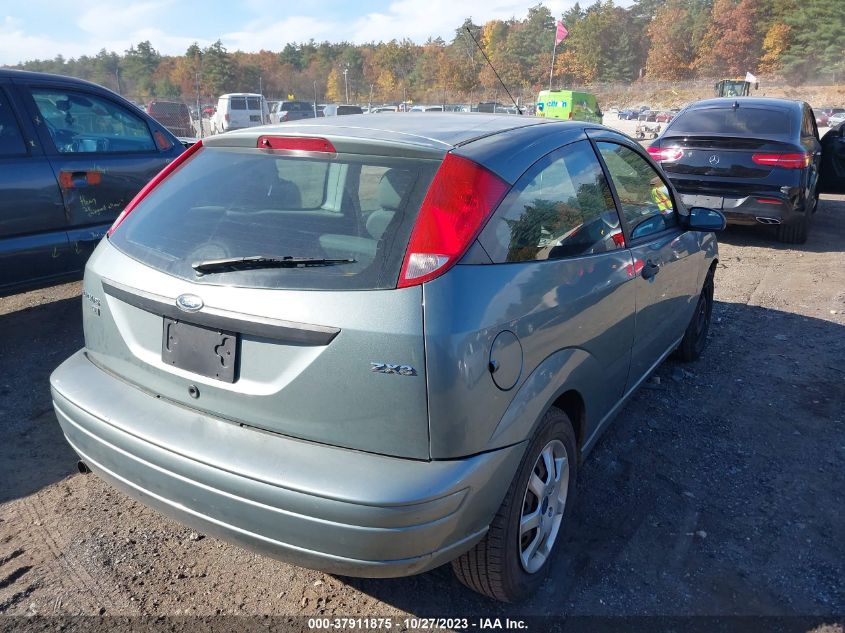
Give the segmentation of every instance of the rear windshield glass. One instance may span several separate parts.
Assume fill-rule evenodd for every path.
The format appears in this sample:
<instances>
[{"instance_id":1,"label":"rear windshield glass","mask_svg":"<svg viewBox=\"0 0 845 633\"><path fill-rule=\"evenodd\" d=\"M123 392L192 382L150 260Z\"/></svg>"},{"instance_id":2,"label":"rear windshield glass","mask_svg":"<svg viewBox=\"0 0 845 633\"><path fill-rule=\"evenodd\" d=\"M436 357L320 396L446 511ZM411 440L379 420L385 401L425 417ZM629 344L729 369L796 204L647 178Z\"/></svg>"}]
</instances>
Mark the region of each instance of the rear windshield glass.
<instances>
[{"instance_id":1,"label":"rear windshield glass","mask_svg":"<svg viewBox=\"0 0 845 633\"><path fill-rule=\"evenodd\" d=\"M253 149L205 147L155 189L136 207L110 239L112 244L131 257L172 275L200 283L265 288L338 289L385 289L395 287L411 228L440 161L340 154L335 158L306 158ZM191 264L204 261L249 256L351 259L355 262L296 268L273 268L197 274Z\"/></svg>"},{"instance_id":2,"label":"rear windshield glass","mask_svg":"<svg viewBox=\"0 0 845 633\"><path fill-rule=\"evenodd\" d=\"M246 106L246 99L243 97L234 97L230 99L230 106L232 110L243 110L247 109Z\"/></svg>"},{"instance_id":3,"label":"rear windshield glass","mask_svg":"<svg viewBox=\"0 0 845 633\"><path fill-rule=\"evenodd\" d=\"M746 136L744 135L757 135L782 137L791 135L791 118L788 111L748 107L737 108L712 108L687 111L677 116L667 130L667 134L675 135L684 134L712 134Z\"/></svg>"},{"instance_id":4,"label":"rear windshield glass","mask_svg":"<svg viewBox=\"0 0 845 633\"><path fill-rule=\"evenodd\" d=\"M342 105L338 107L338 114L341 115L358 114L362 114L363 110L358 106L350 106Z\"/></svg>"},{"instance_id":5,"label":"rear windshield glass","mask_svg":"<svg viewBox=\"0 0 845 633\"><path fill-rule=\"evenodd\" d=\"M248 97L247 100L249 110L261 110L261 102L260 98L254 97Z\"/></svg>"}]
</instances>

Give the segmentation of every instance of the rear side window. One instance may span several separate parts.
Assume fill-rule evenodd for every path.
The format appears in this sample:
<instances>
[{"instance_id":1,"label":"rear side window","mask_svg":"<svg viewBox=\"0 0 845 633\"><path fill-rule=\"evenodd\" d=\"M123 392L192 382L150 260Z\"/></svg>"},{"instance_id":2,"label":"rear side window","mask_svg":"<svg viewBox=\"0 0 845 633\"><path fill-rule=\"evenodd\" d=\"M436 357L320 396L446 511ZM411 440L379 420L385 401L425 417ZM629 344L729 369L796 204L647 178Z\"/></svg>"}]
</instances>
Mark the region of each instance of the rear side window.
<instances>
[{"instance_id":1,"label":"rear side window","mask_svg":"<svg viewBox=\"0 0 845 633\"><path fill-rule=\"evenodd\" d=\"M678 115L667 130L665 134L678 135L688 134L701 135L710 133L722 135L734 135L738 136L757 135L787 137L792 134L792 116L785 110L743 106L736 108L710 108L689 110Z\"/></svg>"},{"instance_id":2,"label":"rear side window","mask_svg":"<svg viewBox=\"0 0 845 633\"><path fill-rule=\"evenodd\" d=\"M58 152L63 153L109 153L155 151L156 147L146 122L134 113L107 99L90 94L60 89L35 89L31 91L34 100Z\"/></svg>"},{"instance_id":3,"label":"rear side window","mask_svg":"<svg viewBox=\"0 0 845 633\"><path fill-rule=\"evenodd\" d=\"M0 88L0 156L10 156L26 154L27 150L26 146L15 116L12 110L9 102L3 90Z\"/></svg>"},{"instance_id":4,"label":"rear side window","mask_svg":"<svg viewBox=\"0 0 845 633\"><path fill-rule=\"evenodd\" d=\"M230 100L230 110L246 110L247 108L246 98L242 97L231 97Z\"/></svg>"},{"instance_id":5,"label":"rear side window","mask_svg":"<svg viewBox=\"0 0 845 633\"><path fill-rule=\"evenodd\" d=\"M413 224L439 161L342 154L332 158L303 158L254 149L205 147L146 197L110 238L113 245L132 257L169 274L200 283L262 288L341 289L394 289ZM197 276L191 265L197 261L253 256L355 259L352 263L298 268L243 270Z\"/></svg>"},{"instance_id":6,"label":"rear side window","mask_svg":"<svg viewBox=\"0 0 845 633\"><path fill-rule=\"evenodd\" d=\"M618 249L624 244L620 223L611 192L589 141L579 141L554 152L540 161L522 176L501 204L494 217L484 230L481 238L482 244L494 262L514 262L557 259L598 253Z\"/></svg>"}]
</instances>

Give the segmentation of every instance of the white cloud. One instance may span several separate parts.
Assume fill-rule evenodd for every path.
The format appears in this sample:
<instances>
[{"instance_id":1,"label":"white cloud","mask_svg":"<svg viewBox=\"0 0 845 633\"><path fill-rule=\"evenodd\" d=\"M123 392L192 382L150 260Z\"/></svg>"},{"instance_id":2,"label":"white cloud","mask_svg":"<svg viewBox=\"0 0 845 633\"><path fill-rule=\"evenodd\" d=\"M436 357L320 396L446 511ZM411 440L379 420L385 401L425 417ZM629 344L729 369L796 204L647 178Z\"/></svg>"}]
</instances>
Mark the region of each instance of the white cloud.
<instances>
[{"instance_id":1,"label":"white cloud","mask_svg":"<svg viewBox=\"0 0 845 633\"><path fill-rule=\"evenodd\" d=\"M46 34L34 19L25 23L19 18L7 16L0 19L0 64L14 64L24 60L52 58L59 54L66 58L94 55L102 49L121 52L142 41L149 40L156 49L165 54L181 54L195 40L203 47L220 37L227 49L254 52L262 49L279 51L288 43L300 43L313 39L317 41L349 41L357 44L408 38L420 44L430 37L442 37L449 42L466 17L480 24L492 19L524 18L532 4L510 0L471 0L458 3L453 0L398 0L385 4L385 8L350 20L333 19L329 11L317 4L313 14L303 7L301 14L278 19L278 5L266 0L242 0L221 17L217 32L199 31L190 23L173 18L186 10L180 0L99 0L79 14L66 8L53 12L52 18L67 16L67 26L60 35ZM571 6L576 0L548 0L543 3L557 16ZM53 11L53 5L39 0L28 0L28 6L35 5L36 11ZM633 0L623 0L617 4L629 5ZM237 16L249 16L239 23Z\"/></svg>"},{"instance_id":2,"label":"white cloud","mask_svg":"<svg viewBox=\"0 0 845 633\"><path fill-rule=\"evenodd\" d=\"M322 17L292 16L279 20L275 18L275 10L262 15L271 5L250 5L260 16L239 30L224 34L221 38L228 50L256 51L262 49L281 50L286 43L300 43L313 39L317 41L348 41L358 44L408 38L420 44L430 37L442 37L449 42L466 17L470 17L478 24L493 19L525 18L528 10L526 3L503 0L483 2L463 2L457 10L454 0L399 0L388 5L385 11L369 13L349 22L329 19L325 13ZM575 0L553 0L544 4L557 16L574 4Z\"/></svg>"},{"instance_id":3,"label":"white cloud","mask_svg":"<svg viewBox=\"0 0 845 633\"><path fill-rule=\"evenodd\" d=\"M87 33L100 37L107 34L110 39L121 39L136 32L139 24L161 24L165 21L168 2L161 0L149 2L120 2L112 0L99 0L94 3L76 19L77 26Z\"/></svg>"}]
</instances>

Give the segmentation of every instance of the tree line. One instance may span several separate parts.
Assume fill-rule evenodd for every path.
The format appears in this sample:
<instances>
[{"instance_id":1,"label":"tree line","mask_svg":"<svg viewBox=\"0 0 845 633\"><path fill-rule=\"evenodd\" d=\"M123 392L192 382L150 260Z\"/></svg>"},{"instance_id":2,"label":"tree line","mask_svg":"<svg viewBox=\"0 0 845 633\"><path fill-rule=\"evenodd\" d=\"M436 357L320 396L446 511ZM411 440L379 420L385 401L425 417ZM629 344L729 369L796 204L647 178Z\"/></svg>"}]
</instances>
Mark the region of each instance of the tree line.
<instances>
[{"instance_id":1,"label":"tree line","mask_svg":"<svg viewBox=\"0 0 845 633\"><path fill-rule=\"evenodd\" d=\"M231 52L219 40L205 48L193 43L183 55L161 55L148 40L132 46L122 54L101 50L97 55L21 62L16 68L76 76L113 88L132 99L173 98L208 101L225 92L261 92L269 97L344 102L347 91L351 102L461 102L505 97L499 82L473 40L478 42L510 90L530 101L538 90L549 85L555 21L561 18L570 34L556 50L553 78L554 87L588 86L600 82L629 82L641 78L676 81L701 77L735 77L750 72L762 76L778 75L796 83L823 76L834 78L845 72L845 0L635 0L630 7L616 6L613 0L598 0L585 8L579 4L555 17L542 3L528 9L526 16L477 24L468 17L448 42L438 37L419 45L407 39L359 45L325 42L287 43L281 51Z\"/></svg>"}]
</instances>

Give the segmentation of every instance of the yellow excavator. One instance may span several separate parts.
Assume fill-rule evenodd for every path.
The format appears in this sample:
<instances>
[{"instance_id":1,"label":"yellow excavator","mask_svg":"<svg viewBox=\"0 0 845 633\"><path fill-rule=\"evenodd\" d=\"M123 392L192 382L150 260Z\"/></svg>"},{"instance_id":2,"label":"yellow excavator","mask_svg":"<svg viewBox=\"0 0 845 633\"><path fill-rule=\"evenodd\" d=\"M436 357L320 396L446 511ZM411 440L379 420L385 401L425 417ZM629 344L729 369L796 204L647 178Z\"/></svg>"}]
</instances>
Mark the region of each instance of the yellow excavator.
<instances>
[{"instance_id":1,"label":"yellow excavator","mask_svg":"<svg viewBox=\"0 0 845 633\"><path fill-rule=\"evenodd\" d=\"M721 97L750 96L752 82L741 79L724 79L716 83L714 87L715 97ZM758 88L759 84L755 84L755 89Z\"/></svg>"}]
</instances>

